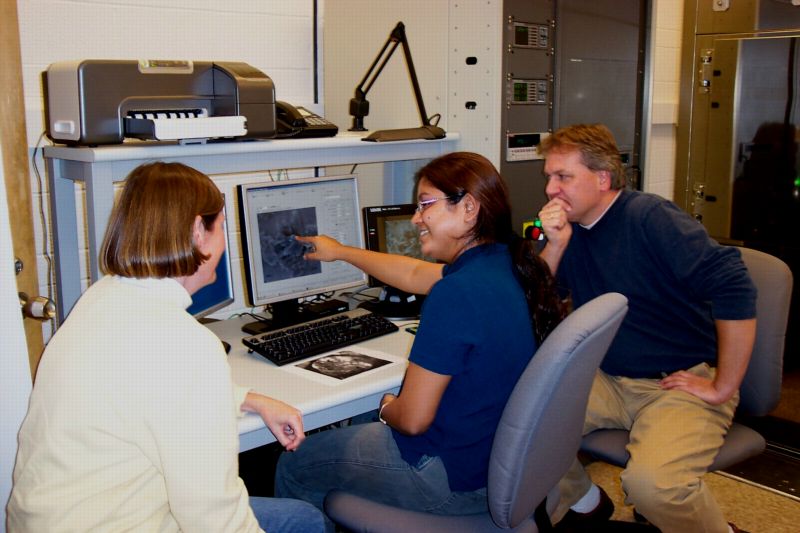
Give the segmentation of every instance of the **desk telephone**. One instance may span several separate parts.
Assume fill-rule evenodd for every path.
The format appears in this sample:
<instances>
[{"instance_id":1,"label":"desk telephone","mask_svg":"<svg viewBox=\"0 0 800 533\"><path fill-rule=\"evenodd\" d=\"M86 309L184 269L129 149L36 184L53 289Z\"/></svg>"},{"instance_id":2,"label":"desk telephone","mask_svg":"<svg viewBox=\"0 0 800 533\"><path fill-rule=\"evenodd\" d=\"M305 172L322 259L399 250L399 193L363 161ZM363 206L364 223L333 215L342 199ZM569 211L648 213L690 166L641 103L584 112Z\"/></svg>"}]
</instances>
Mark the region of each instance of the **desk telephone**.
<instances>
[{"instance_id":1,"label":"desk telephone","mask_svg":"<svg viewBox=\"0 0 800 533\"><path fill-rule=\"evenodd\" d=\"M276 101L276 117L277 137L282 138L295 137L299 138L306 137L326 137L335 136L338 132L338 127L320 116L303 107L296 107L284 101Z\"/></svg>"}]
</instances>

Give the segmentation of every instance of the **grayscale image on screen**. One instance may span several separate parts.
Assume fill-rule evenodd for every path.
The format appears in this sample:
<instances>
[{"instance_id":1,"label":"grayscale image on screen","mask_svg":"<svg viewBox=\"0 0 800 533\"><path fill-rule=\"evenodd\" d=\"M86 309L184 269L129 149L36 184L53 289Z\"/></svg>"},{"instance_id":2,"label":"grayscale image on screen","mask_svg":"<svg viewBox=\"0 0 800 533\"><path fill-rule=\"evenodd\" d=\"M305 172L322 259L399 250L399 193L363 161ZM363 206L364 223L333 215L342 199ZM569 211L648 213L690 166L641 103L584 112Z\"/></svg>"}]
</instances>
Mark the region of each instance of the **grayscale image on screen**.
<instances>
[{"instance_id":1,"label":"grayscale image on screen","mask_svg":"<svg viewBox=\"0 0 800 533\"><path fill-rule=\"evenodd\" d=\"M313 247L296 240L297 236L328 235L342 243L360 248L363 244L357 185L355 175L292 179L236 185L241 208L240 217L244 271L249 301L255 306L266 305L359 286L367 280L365 272L343 261L324 262L307 260L302 257Z\"/></svg>"},{"instance_id":2,"label":"grayscale image on screen","mask_svg":"<svg viewBox=\"0 0 800 533\"><path fill-rule=\"evenodd\" d=\"M323 270L320 261L308 261L303 258L307 248L304 244L294 239L294 235L317 235L318 229L315 207L309 207L262 213L257 214L261 254L261 261L263 276L265 283L304 276L318 274Z\"/></svg>"}]
</instances>

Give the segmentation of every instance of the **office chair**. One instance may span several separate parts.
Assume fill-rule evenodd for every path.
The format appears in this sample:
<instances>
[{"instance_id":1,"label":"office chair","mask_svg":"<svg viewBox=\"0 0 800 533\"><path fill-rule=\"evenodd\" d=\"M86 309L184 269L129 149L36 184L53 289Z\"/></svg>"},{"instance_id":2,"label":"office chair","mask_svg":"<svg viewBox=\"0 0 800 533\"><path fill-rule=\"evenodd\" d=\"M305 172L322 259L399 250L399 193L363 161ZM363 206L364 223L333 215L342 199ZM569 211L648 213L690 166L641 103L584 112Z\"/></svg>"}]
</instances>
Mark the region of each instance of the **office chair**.
<instances>
[{"instance_id":1,"label":"office chair","mask_svg":"<svg viewBox=\"0 0 800 533\"><path fill-rule=\"evenodd\" d=\"M552 491L575 458L579 446L589 393L594 376L627 311L627 299L618 293L608 293L596 298L577 309L558 325L541 345L516 384L505 407L494 438L489 464L488 485L489 512L475 515L447 516L407 510L379 503L339 490L331 491L325 499L325 511L332 520L349 531L393 533L420 532L494 532L511 528L515 531L536 533L550 525L543 503L549 492L557 497L557 491ZM551 496L548 506L554 507L557 502Z\"/></svg>"},{"instance_id":2,"label":"office chair","mask_svg":"<svg viewBox=\"0 0 800 533\"><path fill-rule=\"evenodd\" d=\"M758 291L757 306L757 327L755 343L748 369L740 388L740 401L736 413L754 416L764 416L774 409L779 401L782 377L784 344L793 282L792 274L786 263L773 256L750 248L739 248L743 260ZM733 422L725 440L709 471L721 470L763 452L767 443L759 433L741 423ZM619 429L599 429L588 434L582 439L581 450L595 459L623 467L627 464L629 457L626 447L629 440L629 431Z\"/></svg>"}]
</instances>

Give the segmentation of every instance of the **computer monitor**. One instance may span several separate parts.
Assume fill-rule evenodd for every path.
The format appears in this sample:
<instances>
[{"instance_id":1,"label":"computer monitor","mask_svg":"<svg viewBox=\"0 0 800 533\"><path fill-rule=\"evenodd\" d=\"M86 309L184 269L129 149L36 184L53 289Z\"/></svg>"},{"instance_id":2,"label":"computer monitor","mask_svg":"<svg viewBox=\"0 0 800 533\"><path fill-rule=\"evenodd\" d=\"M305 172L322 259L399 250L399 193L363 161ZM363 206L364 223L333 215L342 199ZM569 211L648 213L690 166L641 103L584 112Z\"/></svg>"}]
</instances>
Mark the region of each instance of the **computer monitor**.
<instances>
[{"instance_id":1,"label":"computer monitor","mask_svg":"<svg viewBox=\"0 0 800 533\"><path fill-rule=\"evenodd\" d=\"M240 225L247 291L252 306L270 305L272 323L261 322L245 325L244 331L254 333L312 319L331 310L342 310L341 302L315 307L300 305L298 298L360 286L366 284L366 273L343 261L323 262L303 259L308 247L293 238L297 235L327 235L348 246L363 247L363 239L356 176L342 176L285 180L275 182L244 184L237 186L240 210Z\"/></svg>"},{"instance_id":2,"label":"computer monitor","mask_svg":"<svg viewBox=\"0 0 800 533\"><path fill-rule=\"evenodd\" d=\"M187 310L191 314L196 318L200 319L228 305L233 302L235 296L233 286L232 272L229 249L227 225L224 221L223 228L225 232L225 242L226 248L222 255L216 268L216 278L214 282L200 289L192 295L192 303Z\"/></svg>"},{"instance_id":3,"label":"computer monitor","mask_svg":"<svg viewBox=\"0 0 800 533\"><path fill-rule=\"evenodd\" d=\"M399 204L370 207L364 207L363 214L366 246L369 250L408 256L424 260L433 261L433 259L423 256L417 229L411 221L416 209L416 204ZM407 293L391 286L386 285L371 276L368 283L373 287L382 287L378 300L373 302L363 302L361 306L390 318L413 318L418 316L424 296Z\"/></svg>"}]
</instances>

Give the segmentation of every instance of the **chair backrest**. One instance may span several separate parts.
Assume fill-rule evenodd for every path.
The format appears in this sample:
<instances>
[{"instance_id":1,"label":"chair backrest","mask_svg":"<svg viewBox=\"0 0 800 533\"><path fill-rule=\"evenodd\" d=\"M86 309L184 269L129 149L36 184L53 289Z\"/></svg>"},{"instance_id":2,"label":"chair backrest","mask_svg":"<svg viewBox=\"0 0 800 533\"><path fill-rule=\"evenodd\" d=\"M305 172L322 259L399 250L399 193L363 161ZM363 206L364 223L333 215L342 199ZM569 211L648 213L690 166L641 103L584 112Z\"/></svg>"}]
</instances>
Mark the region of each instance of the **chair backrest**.
<instances>
[{"instance_id":1,"label":"chair backrest","mask_svg":"<svg viewBox=\"0 0 800 533\"><path fill-rule=\"evenodd\" d=\"M627 311L627 299L619 293L608 293L591 300L574 311L559 324L540 346L516 385L506 405L494 438L489 468L488 493L490 512L495 523L500 527L513 528L532 515L535 509L564 474L576 456L581 438L588 398L593 378Z\"/></svg>"},{"instance_id":2,"label":"chair backrest","mask_svg":"<svg viewBox=\"0 0 800 533\"><path fill-rule=\"evenodd\" d=\"M739 412L756 416L764 416L774 409L779 400L782 379L784 346L793 282L792 272L782 260L760 251L748 248L739 248L743 260L758 291L757 306L757 329L755 343L748 369L740 388Z\"/></svg>"}]
</instances>

